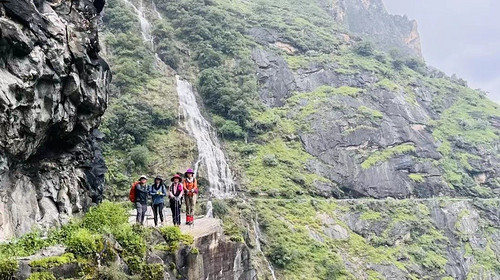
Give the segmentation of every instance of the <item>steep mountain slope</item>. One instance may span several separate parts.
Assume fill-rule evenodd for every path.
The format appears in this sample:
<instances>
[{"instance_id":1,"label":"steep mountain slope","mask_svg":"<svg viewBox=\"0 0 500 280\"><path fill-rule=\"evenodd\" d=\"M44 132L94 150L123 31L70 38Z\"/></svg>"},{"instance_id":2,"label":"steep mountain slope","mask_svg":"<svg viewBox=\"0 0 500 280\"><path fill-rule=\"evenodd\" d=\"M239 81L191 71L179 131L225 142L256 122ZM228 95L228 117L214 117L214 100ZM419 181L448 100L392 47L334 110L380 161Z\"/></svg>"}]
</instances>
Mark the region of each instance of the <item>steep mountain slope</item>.
<instances>
[{"instance_id":1,"label":"steep mountain slope","mask_svg":"<svg viewBox=\"0 0 500 280\"><path fill-rule=\"evenodd\" d=\"M105 168L100 151L95 141L103 136L93 130L100 124L100 118L107 106L107 86L111 77L108 65L99 55L96 11L91 1L60 2L17 0L4 2L0 11L0 69L0 167L0 240L27 233L38 225L45 229L66 223L73 214L81 213L93 203L101 202Z\"/></svg>"},{"instance_id":2,"label":"steep mountain slope","mask_svg":"<svg viewBox=\"0 0 500 280\"><path fill-rule=\"evenodd\" d=\"M215 215L224 221L225 231L234 241L243 242L252 249L253 264L261 279L477 279L499 279L500 227L499 136L500 109L480 92L468 88L464 81L449 77L421 61L416 23L386 14L381 1L350 0L340 1L225 1L132 1L112 0L104 17L107 53L115 74L113 97L104 122L105 154L110 170L108 181L119 198L137 174L143 172L168 174L196 164L199 155L197 139L184 129L185 113L178 117L179 99L175 87L176 74L196 85L203 113L217 129L226 146L228 158L237 181L237 196L232 199L213 201ZM206 169L199 173L206 198L215 183Z\"/></svg>"}]
</instances>

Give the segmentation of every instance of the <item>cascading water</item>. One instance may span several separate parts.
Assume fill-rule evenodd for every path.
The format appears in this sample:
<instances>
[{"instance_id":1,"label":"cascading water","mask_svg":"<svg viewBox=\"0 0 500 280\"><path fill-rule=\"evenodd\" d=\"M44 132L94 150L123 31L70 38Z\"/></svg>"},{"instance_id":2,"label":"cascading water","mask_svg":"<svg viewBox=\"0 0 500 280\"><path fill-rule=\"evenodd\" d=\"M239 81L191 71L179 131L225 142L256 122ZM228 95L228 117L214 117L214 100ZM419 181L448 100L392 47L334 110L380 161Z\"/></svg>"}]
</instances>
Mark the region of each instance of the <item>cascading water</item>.
<instances>
[{"instance_id":1,"label":"cascading water","mask_svg":"<svg viewBox=\"0 0 500 280\"><path fill-rule=\"evenodd\" d=\"M256 249L260 252L267 263L269 269L273 280L277 280L274 269L272 265L266 257L264 253L261 248L261 235L260 228L258 223L257 216L253 224L256 237Z\"/></svg>"},{"instance_id":2,"label":"cascading water","mask_svg":"<svg viewBox=\"0 0 500 280\"><path fill-rule=\"evenodd\" d=\"M156 14L159 19L162 19L162 17L158 10L157 9L155 2L152 0L151 3L152 8L153 10Z\"/></svg>"},{"instance_id":3,"label":"cascading water","mask_svg":"<svg viewBox=\"0 0 500 280\"><path fill-rule=\"evenodd\" d=\"M139 8L136 7L133 3L128 0L123 0L132 7L137 15L138 19L140 23L141 30L141 34L143 38L143 40L152 51L154 47L153 37L151 33L151 25L145 16L144 11L143 1L139 0Z\"/></svg>"},{"instance_id":4,"label":"cascading water","mask_svg":"<svg viewBox=\"0 0 500 280\"><path fill-rule=\"evenodd\" d=\"M206 205L206 209L207 209L205 217L208 218L213 218L213 206L211 201L208 201Z\"/></svg>"},{"instance_id":5,"label":"cascading water","mask_svg":"<svg viewBox=\"0 0 500 280\"><path fill-rule=\"evenodd\" d=\"M199 109L193 88L187 81L183 80L178 76L176 76L177 84L177 89L180 105L185 117L185 127L196 140L199 153L199 158L195 165L195 177L198 172L200 163L206 168L208 182L209 180L211 194L218 198L226 198L234 195L235 184L229 167L216 135L212 131L210 123L204 118ZM138 9L130 0L123 0L133 8L137 15L141 28L141 33L144 41L154 52L154 44L153 37L151 33L151 25L145 16L144 11L143 0L139 0L139 5ZM166 67L161 61L155 52L156 64L160 67ZM153 1L151 6L160 19L161 16L156 9Z\"/></svg>"},{"instance_id":6,"label":"cascading water","mask_svg":"<svg viewBox=\"0 0 500 280\"><path fill-rule=\"evenodd\" d=\"M231 171L216 135L212 131L210 123L204 118L198 106L193 88L190 83L176 76L177 84L177 90L179 98L180 106L184 114L185 119L184 123L188 132L196 139L199 155L200 164L203 164L207 170L207 178L210 184L210 190L211 194L218 198L225 198L233 196L235 184L232 175Z\"/></svg>"}]
</instances>

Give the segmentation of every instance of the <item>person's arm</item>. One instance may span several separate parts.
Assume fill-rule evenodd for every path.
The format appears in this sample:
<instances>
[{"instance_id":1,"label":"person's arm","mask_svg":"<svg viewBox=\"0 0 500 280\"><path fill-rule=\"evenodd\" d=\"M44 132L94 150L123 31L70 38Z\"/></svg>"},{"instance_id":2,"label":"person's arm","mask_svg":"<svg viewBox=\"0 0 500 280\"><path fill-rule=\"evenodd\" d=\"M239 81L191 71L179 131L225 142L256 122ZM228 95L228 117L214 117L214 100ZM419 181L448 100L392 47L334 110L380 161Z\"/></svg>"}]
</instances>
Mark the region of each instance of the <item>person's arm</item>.
<instances>
[{"instance_id":1,"label":"person's arm","mask_svg":"<svg viewBox=\"0 0 500 280\"><path fill-rule=\"evenodd\" d=\"M176 197L182 197L184 191L183 191L184 189L182 184L180 184L177 186L177 190L176 193L177 193Z\"/></svg>"},{"instance_id":2,"label":"person's arm","mask_svg":"<svg viewBox=\"0 0 500 280\"><path fill-rule=\"evenodd\" d=\"M167 195L165 189L166 186L164 185L162 185L161 192L160 196L166 196Z\"/></svg>"},{"instance_id":3,"label":"person's arm","mask_svg":"<svg viewBox=\"0 0 500 280\"><path fill-rule=\"evenodd\" d=\"M198 190L197 179L194 179L194 185L193 192L196 194L198 194Z\"/></svg>"},{"instance_id":4,"label":"person's arm","mask_svg":"<svg viewBox=\"0 0 500 280\"><path fill-rule=\"evenodd\" d=\"M155 194L154 192L153 185L152 185L148 187L148 193L152 196L156 195Z\"/></svg>"},{"instance_id":5,"label":"person's arm","mask_svg":"<svg viewBox=\"0 0 500 280\"><path fill-rule=\"evenodd\" d=\"M148 192L147 187L148 186L144 187L139 184L136 186L136 190L140 192L146 193Z\"/></svg>"},{"instance_id":6,"label":"person's arm","mask_svg":"<svg viewBox=\"0 0 500 280\"><path fill-rule=\"evenodd\" d=\"M183 190L184 192L188 192L187 185L187 180L184 179L182 184L183 186Z\"/></svg>"},{"instance_id":7,"label":"person's arm","mask_svg":"<svg viewBox=\"0 0 500 280\"><path fill-rule=\"evenodd\" d=\"M172 185L169 186L168 195L169 198L174 198L174 194L172 192Z\"/></svg>"}]
</instances>

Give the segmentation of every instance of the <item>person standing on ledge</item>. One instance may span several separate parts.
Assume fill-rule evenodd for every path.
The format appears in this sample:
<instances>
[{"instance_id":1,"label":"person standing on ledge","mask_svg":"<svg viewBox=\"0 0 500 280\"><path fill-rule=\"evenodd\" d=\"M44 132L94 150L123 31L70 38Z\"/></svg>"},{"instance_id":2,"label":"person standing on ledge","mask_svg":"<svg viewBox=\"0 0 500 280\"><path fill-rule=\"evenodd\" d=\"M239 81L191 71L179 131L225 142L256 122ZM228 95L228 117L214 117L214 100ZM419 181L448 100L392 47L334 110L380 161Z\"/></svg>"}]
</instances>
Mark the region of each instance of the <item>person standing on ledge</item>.
<instances>
[{"instance_id":1,"label":"person standing on ledge","mask_svg":"<svg viewBox=\"0 0 500 280\"><path fill-rule=\"evenodd\" d=\"M147 209L147 201L148 193L147 178L144 174L139 178L139 182L136 184L135 189L135 204L137 212L136 222L139 224L143 225L144 224L144 220Z\"/></svg>"},{"instance_id":2,"label":"person standing on ledge","mask_svg":"<svg viewBox=\"0 0 500 280\"><path fill-rule=\"evenodd\" d=\"M160 219L160 224L163 225L164 219L163 213L164 203L164 198L167 194L166 191L166 187L163 182L163 179L159 175L155 177L155 182L150 186L149 191L149 192L152 197L152 207L154 218L155 227L159 226L158 225L158 215Z\"/></svg>"},{"instance_id":3,"label":"person standing on ledge","mask_svg":"<svg viewBox=\"0 0 500 280\"><path fill-rule=\"evenodd\" d=\"M186 207L186 224L191 226L194 222L194 212L198 191L197 181L194 177L194 173L192 169L188 169L185 173L185 178L183 184L184 191L185 195Z\"/></svg>"},{"instance_id":4,"label":"person standing on ledge","mask_svg":"<svg viewBox=\"0 0 500 280\"><path fill-rule=\"evenodd\" d=\"M180 226L181 222L181 209L183 193L183 186L181 183L182 179L180 175L176 174L171 179L172 183L169 187L168 195L169 197L170 207L172 212L173 222L174 226Z\"/></svg>"}]
</instances>

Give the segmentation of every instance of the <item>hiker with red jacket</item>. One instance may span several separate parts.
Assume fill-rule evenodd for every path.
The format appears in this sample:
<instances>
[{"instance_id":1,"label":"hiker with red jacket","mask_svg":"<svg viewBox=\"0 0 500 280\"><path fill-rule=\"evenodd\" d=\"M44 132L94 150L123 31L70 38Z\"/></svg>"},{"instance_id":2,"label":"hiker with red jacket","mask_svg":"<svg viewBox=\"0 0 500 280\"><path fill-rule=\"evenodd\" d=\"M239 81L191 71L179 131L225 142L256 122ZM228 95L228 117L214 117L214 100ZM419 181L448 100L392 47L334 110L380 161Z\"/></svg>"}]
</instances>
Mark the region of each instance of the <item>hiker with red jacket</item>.
<instances>
[{"instance_id":1,"label":"hiker with red jacket","mask_svg":"<svg viewBox=\"0 0 500 280\"><path fill-rule=\"evenodd\" d=\"M135 204L137 212L136 222L139 224L143 225L147 208L147 198L149 193L148 190L147 182L147 178L144 174L139 178L139 182L135 185Z\"/></svg>"},{"instance_id":2,"label":"hiker with red jacket","mask_svg":"<svg viewBox=\"0 0 500 280\"><path fill-rule=\"evenodd\" d=\"M158 216L160 217L160 221L162 225L164 221L163 212L164 202L164 198L167 194L166 186L164 185L163 180L160 175L156 176L154 184L152 184L149 188L149 192L152 197L152 204L151 204L153 212L154 218L155 227L159 226L158 225Z\"/></svg>"},{"instance_id":3,"label":"hiker with red jacket","mask_svg":"<svg viewBox=\"0 0 500 280\"><path fill-rule=\"evenodd\" d=\"M181 180L182 180L181 176L177 174L175 174L171 179L172 183L169 187L168 193L171 211L172 211L173 223L176 226L180 226L181 222L181 209L183 193L184 193L183 189L183 185L181 184Z\"/></svg>"},{"instance_id":4,"label":"hiker with red jacket","mask_svg":"<svg viewBox=\"0 0 500 280\"><path fill-rule=\"evenodd\" d=\"M183 187L185 196L186 206L186 224L189 225L193 224L194 220L194 210L198 193L197 181L194 177L194 172L192 169L188 169L185 173L185 178L183 182Z\"/></svg>"}]
</instances>

